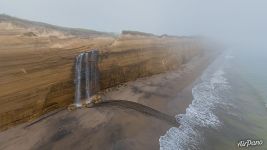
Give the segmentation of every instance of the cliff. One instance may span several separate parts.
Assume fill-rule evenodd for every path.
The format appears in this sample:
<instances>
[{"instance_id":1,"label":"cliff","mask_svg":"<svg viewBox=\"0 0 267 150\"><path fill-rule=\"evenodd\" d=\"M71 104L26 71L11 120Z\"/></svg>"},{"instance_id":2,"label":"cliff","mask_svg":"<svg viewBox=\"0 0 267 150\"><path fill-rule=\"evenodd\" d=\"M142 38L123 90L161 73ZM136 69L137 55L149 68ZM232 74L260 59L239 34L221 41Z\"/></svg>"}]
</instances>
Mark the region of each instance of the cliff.
<instances>
[{"instance_id":1,"label":"cliff","mask_svg":"<svg viewBox=\"0 0 267 150\"><path fill-rule=\"evenodd\" d=\"M74 66L75 58L79 53L96 49L100 50L100 58L98 66L100 73L100 89L108 88L135 79L176 69L188 61L195 56L205 54L206 48L200 40L196 38L160 36L145 33L130 31L126 31L119 35L94 31L90 30L66 28L35 22L19 19L3 15L0 15L0 113L0 130L4 130L11 126L33 119L43 114L55 109L66 106L72 103L74 98Z\"/></svg>"}]
</instances>

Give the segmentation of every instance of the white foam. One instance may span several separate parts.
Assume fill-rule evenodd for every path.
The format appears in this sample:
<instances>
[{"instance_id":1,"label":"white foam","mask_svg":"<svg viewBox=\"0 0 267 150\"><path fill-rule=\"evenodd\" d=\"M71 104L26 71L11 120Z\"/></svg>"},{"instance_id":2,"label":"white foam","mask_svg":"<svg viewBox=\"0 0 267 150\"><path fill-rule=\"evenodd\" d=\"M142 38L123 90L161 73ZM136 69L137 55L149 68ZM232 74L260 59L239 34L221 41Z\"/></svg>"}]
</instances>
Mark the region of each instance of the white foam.
<instances>
[{"instance_id":1,"label":"white foam","mask_svg":"<svg viewBox=\"0 0 267 150\"><path fill-rule=\"evenodd\" d=\"M161 136L159 140L161 150L185 150L190 149L197 150L199 145L204 141L203 137L201 134L201 129L206 128L211 128L218 129L222 124L218 118L214 113L215 108L219 106L223 105L227 106L228 105L221 96L220 92L221 92L230 88L224 75L224 71L220 69L211 75L210 72L212 71L208 70L202 77L202 81L198 84L192 89L193 101L187 109L185 114L181 114L176 116L177 120L179 120L180 125L179 129L174 127L169 129L164 136Z\"/></svg>"}]
</instances>

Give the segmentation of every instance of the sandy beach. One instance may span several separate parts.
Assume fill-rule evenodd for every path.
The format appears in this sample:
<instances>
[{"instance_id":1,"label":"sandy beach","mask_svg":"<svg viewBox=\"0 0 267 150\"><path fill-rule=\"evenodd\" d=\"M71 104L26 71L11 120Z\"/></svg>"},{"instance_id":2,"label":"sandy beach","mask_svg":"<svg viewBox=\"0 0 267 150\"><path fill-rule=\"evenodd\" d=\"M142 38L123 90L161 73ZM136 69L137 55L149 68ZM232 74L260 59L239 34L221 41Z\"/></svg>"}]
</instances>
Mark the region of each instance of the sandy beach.
<instances>
[{"instance_id":1,"label":"sandy beach","mask_svg":"<svg viewBox=\"0 0 267 150\"><path fill-rule=\"evenodd\" d=\"M150 115L140 111L117 106L109 106L105 107L85 108L72 111L65 109L59 109L37 119L31 122L25 123L0 133L0 149L59 149L137 149L159 149L159 137L165 133L172 125L156 116ZM121 86L106 90L102 94L103 100L125 100L139 103L152 108L170 116L174 116L180 113L184 113L186 109L192 100L191 90L194 83L203 71L208 65L213 57L202 57L198 56L186 64L181 69L144 78L129 82Z\"/></svg>"}]
</instances>

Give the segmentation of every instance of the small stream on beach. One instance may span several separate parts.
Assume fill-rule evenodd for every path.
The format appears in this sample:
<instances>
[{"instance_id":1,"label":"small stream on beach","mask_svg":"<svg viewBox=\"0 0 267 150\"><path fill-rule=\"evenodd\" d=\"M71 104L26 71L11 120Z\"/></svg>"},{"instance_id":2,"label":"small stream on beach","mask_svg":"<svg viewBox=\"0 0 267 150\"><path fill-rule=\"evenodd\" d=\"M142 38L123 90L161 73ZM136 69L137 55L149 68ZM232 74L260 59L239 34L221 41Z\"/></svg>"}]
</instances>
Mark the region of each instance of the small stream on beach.
<instances>
[{"instance_id":1,"label":"small stream on beach","mask_svg":"<svg viewBox=\"0 0 267 150\"><path fill-rule=\"evenodd\" d=\"M253 146L254 149L267 149L267 145L264 142L267 142L267 111L266 106L267 100L266 96L267 86L266 75L267 77L267 71L263 69L264 67L263 63L266 59L262 56L252 55L247 51L237 49L227 51L216 60L205 70L200 79L195 85L192 90L193 100L187 109L185 114L178 114L176 117L178 122L181 124L179 128L173 127L168 130L159 140L161 150L203 150L201 149L210 150L239 149L238 144L240 141L253 140L263 142L261 145Z\"/></svg>"}]
</instances>

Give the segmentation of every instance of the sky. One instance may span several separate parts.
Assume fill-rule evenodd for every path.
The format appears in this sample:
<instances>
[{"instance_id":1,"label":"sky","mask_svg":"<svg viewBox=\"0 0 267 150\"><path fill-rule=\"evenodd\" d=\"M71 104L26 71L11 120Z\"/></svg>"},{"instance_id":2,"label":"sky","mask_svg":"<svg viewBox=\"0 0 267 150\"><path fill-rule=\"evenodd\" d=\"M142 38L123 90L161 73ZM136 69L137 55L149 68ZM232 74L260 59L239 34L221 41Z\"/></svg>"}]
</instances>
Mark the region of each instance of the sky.
<instances>
[{"instance_id":1,"label":"sky","mask_svg":"<svg viewBox=\"0 0 267 150\"><path fill-rule=\"evenodd\" d=\"M57 25L69 27L84 28L102 31L115 32L119 33L123 30L135 30L157 34L165 34L185 36L206 36L230 42L243 43L249 42L264 43L267 33L267 0L74 0L0 0L0 13L2 13L21 18Z\"/></svg>"}]
</instances>

